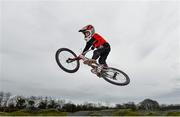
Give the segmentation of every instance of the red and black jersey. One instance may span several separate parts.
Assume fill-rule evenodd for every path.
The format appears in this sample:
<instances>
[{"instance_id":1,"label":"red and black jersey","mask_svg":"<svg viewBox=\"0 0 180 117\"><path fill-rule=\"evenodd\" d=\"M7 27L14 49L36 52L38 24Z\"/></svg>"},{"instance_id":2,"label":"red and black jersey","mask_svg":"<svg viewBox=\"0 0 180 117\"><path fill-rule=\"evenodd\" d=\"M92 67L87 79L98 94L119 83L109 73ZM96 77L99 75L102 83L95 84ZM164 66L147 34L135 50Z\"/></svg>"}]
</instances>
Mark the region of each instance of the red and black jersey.
<instances>
[{"instance_id":1,"label":"red and black jersey","mask_svg":"<svg viewBox=\"0 0 180 117\"><path fill-rule=\"evenodd\" d=\"M91 37L93 38L97 41L94 43L93 44L94 47L97 48L101 45L106 44L104 43L108 43L107 42L103 37L96 33Z\"/></svg>"},{"instance_id":2,"label":"red and black jersey","mask_svg":"<svg viewBox=\"0 0 180 117\"><path fill-rule=\"evenodd\" d=\"M92 46L95 48L101 47L100 46L105 44L106 43L108 42L100 35L96 33L95 33L89 41L87 42L85 47L83 51L84 52L86 51Z\"/></svg>"}]
</instances>

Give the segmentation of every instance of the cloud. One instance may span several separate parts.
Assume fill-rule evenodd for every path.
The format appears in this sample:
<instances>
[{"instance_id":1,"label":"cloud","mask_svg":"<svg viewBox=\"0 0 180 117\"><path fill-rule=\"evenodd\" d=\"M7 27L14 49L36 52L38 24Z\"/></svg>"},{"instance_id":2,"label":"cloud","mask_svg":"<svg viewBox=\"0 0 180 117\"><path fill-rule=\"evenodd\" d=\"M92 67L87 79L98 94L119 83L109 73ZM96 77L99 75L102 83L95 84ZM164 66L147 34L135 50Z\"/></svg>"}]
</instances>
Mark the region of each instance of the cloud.
<instances>
[{"instance_id":1,"label":"cloud","mask_svg":"<svg viewBox=\"0 0 180 117\"><path fill-rule=\"evenodd\" d=\"M155 98L162 104L170 104L175 103L176 104L180 104L179 98L180 92L180 88L175 88L170 91L162 94L161 94Z\"/></svg>"},{"instance_id":2,"label":"cloud","mask_svg":"<svg viewBox=\"0 0 180 117\"><path fill-rule=\"evenodd\" d=\"M2 4L2 38L0 39L2 43L0 54L2 63L0 73L3 90L13 92L18 94L33 95L43 95L60 96L78 101L85 100L117 102L136 101L140 101L147 97L156 98L163 102L177 103L168 97L171 91L175 98L179 98L177 90L179 87L178 81L179 75L178 71L179 67L179 56L177 56L179 52L179 48L177 32L178 27L177 22L177 6L175 2L138 2L113 1L99 2L91 1L85 2L79 1L75 2L71 1L32 1L27 2L23 1L4 1ZM111 52L108 58L108 64L113 67L119 68L128 74L132 82L128 86L122 87L115 86L106 82L102 79L98 79L94 74L91 74L89 67L82 64L78 72L73 74L66 73L59 68L55 60L55 53L58 48L65 47L72 49L76 54L80 53L80 49L84 47L83 36L77 30L87 24L93 24L98 32L104 36L108 40L111 45ZM86 56L91 57L92 52ZM160 94L168 94L163 96Z\"/></svg>"}]
</instances>

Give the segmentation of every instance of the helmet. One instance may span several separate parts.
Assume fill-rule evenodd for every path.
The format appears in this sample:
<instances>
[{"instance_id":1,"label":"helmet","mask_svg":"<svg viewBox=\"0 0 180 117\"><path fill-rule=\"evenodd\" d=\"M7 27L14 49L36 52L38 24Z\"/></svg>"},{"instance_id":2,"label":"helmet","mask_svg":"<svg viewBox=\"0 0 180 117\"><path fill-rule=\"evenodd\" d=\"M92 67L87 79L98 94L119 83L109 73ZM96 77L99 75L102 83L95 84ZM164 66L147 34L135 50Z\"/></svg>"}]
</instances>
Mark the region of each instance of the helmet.
<instances>
[{"instance_id":1,"label":"helmet","mask_svg":"<svg viewBox=\"0 0 180 117\"><path fill-rule=\"evenodd\" d=\"M92 25L88 25L79 30L79 32L82 32L85 36L84 40L85 39L87 41L89 41L92 37L94 35L95 31L94 27Z\"/></svg>"}]
</instances>

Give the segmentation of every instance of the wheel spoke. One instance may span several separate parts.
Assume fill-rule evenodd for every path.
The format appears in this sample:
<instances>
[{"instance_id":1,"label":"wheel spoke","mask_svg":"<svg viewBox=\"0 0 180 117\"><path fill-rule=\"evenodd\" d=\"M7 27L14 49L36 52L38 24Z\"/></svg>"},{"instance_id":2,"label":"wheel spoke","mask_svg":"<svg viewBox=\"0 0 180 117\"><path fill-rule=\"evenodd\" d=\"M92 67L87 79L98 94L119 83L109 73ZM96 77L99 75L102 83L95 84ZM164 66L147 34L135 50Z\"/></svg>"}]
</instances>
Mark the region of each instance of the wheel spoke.
<instances>
[{"instance_id":1,"label":"wheel spoke","mask_svg":"<svg viewBox=\"0 0 180 117\"><path fill-rule=\"evenodd\" d=\"M67 62L66 60L68 60L68 58L73 58L71 54L66 52L59 54L63 56L62 57L65 59L62 61L62 63L64 66L65 67L69 69L74 69L75 68L77 64L74 62L76 61L68 63Z\"/></svg>"},{"instance_id":2,"label":"wheel spoke","mask_svg":"<svg viewBox=\"0 0 180 117\"><path fill-rule=\"evenodd\" d=\"M67 61L69 58L73 58L77 57L75 53L72 51L66 48L63 48L59 49L56 53L56 60L60 68L62 68L64 71L72 73L77 71L79 67L79 61L76 60L71 62L67 62Z\"/></svg>"}]
</instances>

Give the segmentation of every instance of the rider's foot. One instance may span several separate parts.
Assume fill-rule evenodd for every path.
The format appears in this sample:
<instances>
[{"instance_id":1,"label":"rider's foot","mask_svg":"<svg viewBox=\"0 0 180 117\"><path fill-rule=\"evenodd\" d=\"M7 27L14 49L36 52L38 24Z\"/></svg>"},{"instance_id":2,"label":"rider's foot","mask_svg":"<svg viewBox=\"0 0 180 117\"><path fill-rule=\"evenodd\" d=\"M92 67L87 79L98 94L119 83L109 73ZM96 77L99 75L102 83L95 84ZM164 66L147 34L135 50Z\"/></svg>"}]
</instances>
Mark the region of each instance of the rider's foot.
<instances>
[{"instance_id":1,"label":"rider's foot","mask_svg":"<svg viewBox=\"0 0 180 117\"><path fill-rule=\"evenodd\" d=\"M101 77L101 73L99 73L98 74L97 69L93 69L95 68L91 69L91 72L95 74L100 78Z\"/></svg>"},{"instance_id":2,"label":"rider's foot","mask_svg":"<svg viewBox=\"0 0 180 117\"><path fill-rule=\"evenodd\" d=\"M96 70L96 75L99 77L101 77L102 74L102 70L105 66L102 64L98 66Z\"/></svg>"},{"instance_id":3,"label":"rider's foot","mask_svg":"<svg viewBox=\"0 0 180 117\"><path fill-rule=\"evenodd\" d=\"M97 69L97 73L100 73L104 67L104 65L102 64L98 66Z\"/></svg>"}]
</instances>

